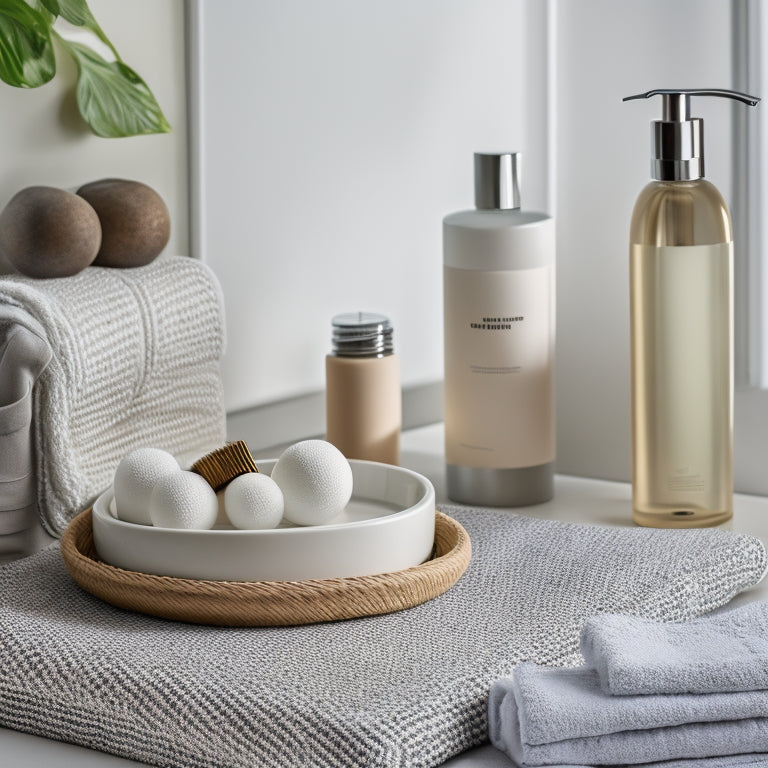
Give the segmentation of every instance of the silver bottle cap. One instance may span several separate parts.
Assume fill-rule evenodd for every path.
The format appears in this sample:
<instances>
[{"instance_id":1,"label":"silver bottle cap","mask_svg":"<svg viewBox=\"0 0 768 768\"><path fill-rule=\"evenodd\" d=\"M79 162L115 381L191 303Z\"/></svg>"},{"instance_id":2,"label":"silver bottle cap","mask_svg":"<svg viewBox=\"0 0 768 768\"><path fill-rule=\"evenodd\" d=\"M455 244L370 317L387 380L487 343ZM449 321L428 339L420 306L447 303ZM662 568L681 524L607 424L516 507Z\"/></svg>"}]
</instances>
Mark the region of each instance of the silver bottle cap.
<instances>
[{"instance_id":1,"label":"silver bottle cap","mask_svg":"<svg viewBox=\"0 0 768 768\"><path fill-rule=\"evenodd\" d=\"M663 102L662 120L652 122L651 127L652 156L651 161L651 175L655 180L670 181L693 180L704 177L703 119L690 117L690 96L710 96L730 98L754 106L759 102L759 98L735 91L720 89L658 89L623 98L624 101L647 98L658 95L662 96Z\"/></svg>"},{"instance_id":2,"label":"silver bottle cap","mask_svg":"<svg viewBox=\"0 0 768 768\"><path fill-rule=\"evenodd\" d=\"M519 171L521 154L517 152L510 153L474 153L474 160L475 202L476 208L482 210L515 209L520 208Z\"/></svg>"},{"instance_id":3,"label":"silver bottle cap","mask_svg":"<svg viewBox=\"0 0 768 768\"><path fill-rule=\"evenodd\" d=\"M393 353L393 329L388 318L384 315L367 312L356 312L336 315L332 319L332 350L334 355L342 357L382 357Z\"/></svg>"}]
</instances>

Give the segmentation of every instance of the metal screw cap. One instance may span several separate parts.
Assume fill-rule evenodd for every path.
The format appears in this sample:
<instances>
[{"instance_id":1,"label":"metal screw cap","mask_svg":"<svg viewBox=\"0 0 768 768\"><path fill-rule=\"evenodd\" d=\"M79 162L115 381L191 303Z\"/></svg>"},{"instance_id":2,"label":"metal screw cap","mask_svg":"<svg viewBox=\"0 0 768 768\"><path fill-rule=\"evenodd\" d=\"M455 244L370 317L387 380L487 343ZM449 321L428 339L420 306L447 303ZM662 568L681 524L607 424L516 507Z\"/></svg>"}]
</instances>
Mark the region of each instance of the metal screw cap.
<instances>
[{"instance_id":1,"label":"metal screw cap","mask_svg":"<svg viewBox=\"0 0 768 768\"><path fill-rule=\"evenodd\" d=\"M491 210L520 208L519 171L521 154L517 152L510 153L474 153L475 204L477 209Z\"/></svg>"},{"instance_id":2,"label":"metal screw cap","mask_svg":"<svg viewBox=\"0 0 768 768\"><path fill-rule=\"evenodd\" d=\"M393 328L388 318L383 315L367 312L355 312L336 315L332 319L332 349L334 354L341 357L382 357L393 353Z\"/></svg>"}]
</instances>

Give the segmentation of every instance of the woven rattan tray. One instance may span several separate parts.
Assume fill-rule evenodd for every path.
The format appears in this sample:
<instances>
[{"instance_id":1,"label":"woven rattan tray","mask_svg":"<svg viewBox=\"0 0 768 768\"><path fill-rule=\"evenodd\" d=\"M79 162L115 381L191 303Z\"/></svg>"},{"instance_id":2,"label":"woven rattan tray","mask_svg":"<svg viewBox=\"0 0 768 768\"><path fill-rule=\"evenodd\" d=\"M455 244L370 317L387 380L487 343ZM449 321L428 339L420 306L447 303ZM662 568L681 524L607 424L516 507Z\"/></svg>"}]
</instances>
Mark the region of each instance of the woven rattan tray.
<instances>
[{"instance_id":1,"label":"woven rattan tray","mask_svg":"<svg viewBox=\"0 0 768 768\"><path fill-rule=\"evenodd\" d=\"M440 595L456 583L468 566L471 555L471 546L468 534L458 522L436 511L435 548L433 557L423 564L394 573L360 577L284 582L255 582L203 581L145 574L113 567L99 560L93 544L91 512L89 508L72 520L61 541L62 557L73 579L84 590L115 606L167 619L222 626L285 626L336 620L387 613L415 606Z\"/></svg>"}]
</instances>

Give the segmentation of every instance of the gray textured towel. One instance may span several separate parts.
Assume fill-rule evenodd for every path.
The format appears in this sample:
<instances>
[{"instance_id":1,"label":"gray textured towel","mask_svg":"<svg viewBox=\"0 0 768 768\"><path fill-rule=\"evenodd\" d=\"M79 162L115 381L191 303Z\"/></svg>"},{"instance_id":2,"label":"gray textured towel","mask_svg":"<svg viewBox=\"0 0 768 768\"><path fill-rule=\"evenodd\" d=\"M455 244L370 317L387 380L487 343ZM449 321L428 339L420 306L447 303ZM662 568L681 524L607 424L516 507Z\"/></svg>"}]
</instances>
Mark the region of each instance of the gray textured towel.
<instances>
[{"instance_id":1,"label":"gray textured towel","mask_svg":"<svg viewBox=\"0 0 768 768\"><path fill-rule=\"evenodd\" d=\"M225 416L220 367L225 342L224 311L220 287L211 270L199 261L181 256L161 256L148 265L132 269L90 267L67 278L35 279L19 275L0 276L0 334L9 325L14 333L17 325L31 332L27 340L41 340L53 354L37 379L32 394L32 427L26 433L34 443L34 466L25 469L33 472L41 523L50 534L60 537L72 517L109 486L120 458L136 448L146 446L162 447L188 465L225 441ZM13 366L20 356L13 353L7 363ZM33 356L24 354L21 363Z\"/></svg>"},{"instance_id":2,"label":"gray textured towel","mask_svg":"<svg viewBox=\"0 0 768 768\"><path fill-rule=\"evenodd\" d=\"M768 689L768 602L756 602L718 615L680 623L662 624L637 617L621 615L602 615L591 618L585 623L581 638L581 649L587 664L598 671L603 689L614 694L701 693Z\"/></svg>"},{"instance_id":3,"label":"gray textured towel","mask_svg":"<svg viewBox=\"0 0 768 768\"><path fill-rule=\"evenodd\" d=\"M600 611L632 613L663 620L677 620L710 611L757 582L766 570L766 550L756 538L713 530L679 531L575 525L528 518L500 511L445 507L470 532L474 558L462 579L445 594L414 609L378 617L290 628L232 629L186 625L133 614L112 607L81 591L68 577L56 545L32 557L0 568L0 724L164 766L238 768L307 766L413 768L439 765L451 756L487 740L487 701L490 685L524 659L552 665L579 664L579 632L586 618Z\"/></svg>"},{"instance_id":4,"label":"gray textured towel","mask_svg":"<svg viewBox=\"0 0 768 768\"><path fill-rule=\"evenodd\" d=\"M613 696L602 691L597 673L585 667L573 669L550 669L531 664L520 664L511 677L493 683L489 699L489 730L492 743L507 752L521 766L573 764L596 765L632 764L683 758L702 758L754 752L768 752L768 691L703 694Z\"/></svg>"}]
</instances>

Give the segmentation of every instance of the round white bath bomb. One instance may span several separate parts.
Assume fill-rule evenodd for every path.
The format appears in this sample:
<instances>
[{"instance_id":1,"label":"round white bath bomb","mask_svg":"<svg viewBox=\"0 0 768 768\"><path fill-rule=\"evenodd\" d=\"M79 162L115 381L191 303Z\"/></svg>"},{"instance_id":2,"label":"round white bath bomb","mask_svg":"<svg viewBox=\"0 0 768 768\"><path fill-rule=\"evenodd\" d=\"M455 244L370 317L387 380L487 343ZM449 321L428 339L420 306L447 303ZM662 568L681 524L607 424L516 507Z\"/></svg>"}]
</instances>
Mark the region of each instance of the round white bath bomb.
<instances>
[{"instance_id":1,"label":"round white bath bomb","mask_svg":"<svg viewBox=\"0 0 768 768\"><path fill-rule=\"evenodd\" d=\"M218 500L215 492L205 479L196 473L182 470L159 479L152 492L150 499L150 515L153 526L180 529L211 529L215 523L218 513Z\"/></svg>"},{"instance_id":2,"label":"round white bath bomb","mask_svg":"<svg viewBox=\"0 0 768 768\"><path fill-rule=\"evenodd\" d=\"M328 522L342 511L351 498L353 486L352 470L348 461L336 447L324 440L308 440L297 443L285 450L274 466L271 476L283 492L284 500L284 518L299 525L316 525Z\"/></svg>"},{"instance_id":3,"label":"round white bath bomb","mask_svg":"<svg viewBox=\"0 0 768 768\"><path fill-rule=\"evenodd\" d=\"M259 530L275 528L281 521L284 509L284 500L282 491L270 476L260 473L246 473L233 479L226 487L224 500L227 517L235 528L246 530Z\"/></svg>"},{"instance_id":4,"label":"round white bath bomb","mask_svg":"<svg viewBox=\"0 0 768 768\"><path fill-rule=\"evenodd\" d=\"M119 463L115 472L114 483L115 501L118 519L132 523L148 525L152 524L149 512L150 496L157 481L166 475L181 471L178 462L170 453L156 448L140 448L126 455Z\"/></svg>"}]
</instances>

